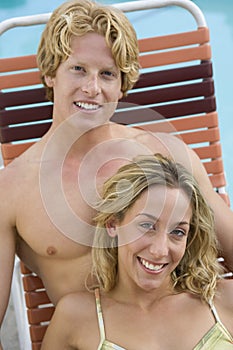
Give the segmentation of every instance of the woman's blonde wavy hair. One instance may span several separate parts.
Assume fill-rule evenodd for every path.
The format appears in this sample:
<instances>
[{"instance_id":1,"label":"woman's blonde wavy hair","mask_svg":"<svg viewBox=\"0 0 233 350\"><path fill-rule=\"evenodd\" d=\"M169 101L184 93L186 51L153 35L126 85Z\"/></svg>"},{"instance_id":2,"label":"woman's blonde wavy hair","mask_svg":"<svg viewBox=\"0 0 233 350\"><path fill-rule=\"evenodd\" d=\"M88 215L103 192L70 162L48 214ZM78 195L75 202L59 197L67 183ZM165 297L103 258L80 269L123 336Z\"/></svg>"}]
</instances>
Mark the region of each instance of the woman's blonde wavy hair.
<instances>
[{"instance_id":1,"label":"woman's blonde wavy hair","mask_svg":"<svg viewBox=\"0 0 233 350\"><path fill-rule=\"evenodd\" d=\"M37 56L37 62L41 75L42 81L46 88L49 100L53 101L53 89L47 86L45 80L45 76L55 77L59 65L67 59L71 53L71 40L72 36L82 36L90 32L94 32L104 36L107 44L110 48L114 59L122 74L122 91L125 96L127 91L133 87L139 76L139 65L138 58L139 52L137 39L135 31L130 22L123 12L114 7L99 4L93 1L86 0L67 1L57 8L52 14L42 35L38 49Z\"/></svg>"},{"instance_id":2,"label":"woman's blonde wavy hair","mask_svg":"<svg viewBox=\"0 0 233 350\"><path fill-rule=\"evenodd\" d=\"M117 237L112 238L107 234L106 225L113 218L119 222L123 219L127 211L146 189L153 185L164 185L170 188L178 188L183 190L190 199L190 203L192 210L192 215L185 254L176 269L172 272L171 277L173 282L174 292L188 291L198 295L205 300L209 302L214 296L217 281L222 271L217 259L217 245L216 236L214 230L214 223L212 211L207 204L193 176L181 165L176 163L171 160L160 155L141 156L134 159L134 161L120 168L117 173L110 178L105 182L101 201L98 203L97 208L98 213L95 219L96 227L94 246L92 250L93 264L93 274L97 277L100 287L105 291L110 291L115 285L117 280L118 266L118 256Z\"/></svg>"}]
</instances>

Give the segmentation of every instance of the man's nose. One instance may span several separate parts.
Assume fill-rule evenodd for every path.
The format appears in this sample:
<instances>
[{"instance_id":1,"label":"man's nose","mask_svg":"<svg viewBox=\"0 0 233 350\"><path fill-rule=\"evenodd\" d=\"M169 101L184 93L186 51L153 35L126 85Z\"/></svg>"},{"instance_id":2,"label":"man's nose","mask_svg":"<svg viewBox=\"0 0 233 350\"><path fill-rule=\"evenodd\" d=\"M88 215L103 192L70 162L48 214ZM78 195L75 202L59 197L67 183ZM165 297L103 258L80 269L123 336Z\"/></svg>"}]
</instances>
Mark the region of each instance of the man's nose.
<instances>
[{"instance_id":1,"label":"man's nose","mask_svg":"<svg viewBox=\"0 0 233 350\"><path fill-rule=\"evenodd\" d=\"M82 91L86 93L89 97L94 97L100 93L101 91L100 83L98 77L99 76L93 75L92 76L88 76L85 81L82 87Z\"/></svg>"}]
</instances>

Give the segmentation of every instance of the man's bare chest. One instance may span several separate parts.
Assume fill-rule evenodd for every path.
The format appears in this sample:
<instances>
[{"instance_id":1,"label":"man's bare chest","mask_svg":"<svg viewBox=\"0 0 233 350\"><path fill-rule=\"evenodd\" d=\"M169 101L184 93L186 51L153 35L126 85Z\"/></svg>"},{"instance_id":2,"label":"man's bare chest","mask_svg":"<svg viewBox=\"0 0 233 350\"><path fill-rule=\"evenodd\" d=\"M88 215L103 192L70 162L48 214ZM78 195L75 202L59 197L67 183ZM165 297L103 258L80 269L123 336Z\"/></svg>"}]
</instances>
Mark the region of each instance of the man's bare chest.
<instances>
[{"instance_id":1,"label":"man's bare chest","mask_svg":"<svg viewBox=\"0 0 233 350\"><path fill-rule=\"evenodd\" d=\"M92 214L90 209L81 198L80 192L73 188L72 182L66 189L66 192L63 191L59 192L50 187L46 193L42 193L37 181L35 181L28 191L24 190L24 194L21 198L16 215L16 230L21 238L32 251L41 256L53 256L57 258L67 258L71 259L81 255L88 249L90 249L94 232L94 227L91 222Z\"/></svg>"}]
</instances>

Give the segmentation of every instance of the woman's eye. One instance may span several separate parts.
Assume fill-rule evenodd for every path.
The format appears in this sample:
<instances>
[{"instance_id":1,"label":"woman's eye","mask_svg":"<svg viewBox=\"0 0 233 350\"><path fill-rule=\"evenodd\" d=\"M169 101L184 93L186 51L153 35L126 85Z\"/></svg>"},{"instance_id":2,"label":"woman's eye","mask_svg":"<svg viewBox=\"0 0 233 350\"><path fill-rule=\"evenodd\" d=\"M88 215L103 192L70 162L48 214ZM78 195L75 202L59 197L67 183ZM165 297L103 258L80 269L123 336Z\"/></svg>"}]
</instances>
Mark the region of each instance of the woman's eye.
<instances>
[{"instance_id":1,"label":"woman's eye","mask_svg":"<svg viewBox=\"0 0 233 350\"><path fill-rule=\"evenodd\" d=\"M176 229L172 231L171 234L176 235L174 236L181 237L186 236L186 231L180 229Z\"/></svg>"},{"instance_id":2,"label":"woman's eye","mask_svg":"<svg viewBox=\"0 0 233 350\"><path fill-rule=\"evenodd\" d=\"M148 222L144 223L140 224L140 225L143 229L147 230L147 231L155 229L154 228L154 224L152 223L148 223L150 222L146 223Z\"/></svg>"}]
</instances>

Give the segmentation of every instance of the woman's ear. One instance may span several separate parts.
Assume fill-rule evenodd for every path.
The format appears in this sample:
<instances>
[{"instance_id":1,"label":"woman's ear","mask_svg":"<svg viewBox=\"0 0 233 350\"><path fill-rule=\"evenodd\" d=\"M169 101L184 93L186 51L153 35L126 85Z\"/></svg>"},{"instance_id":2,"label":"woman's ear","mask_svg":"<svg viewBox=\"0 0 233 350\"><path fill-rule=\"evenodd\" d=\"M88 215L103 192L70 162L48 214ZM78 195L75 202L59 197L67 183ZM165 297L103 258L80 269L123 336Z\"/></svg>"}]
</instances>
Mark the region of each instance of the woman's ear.
<instances>
[{"instance_id":1,"label":"woman's ear","mask_svg":"<svg viewBox=\"0 0 233 350\"><path fill-rule=\"evenodd\" d=\"M116 219L112 219L108 221L105 226L109 236L113 238L114 237L117 235L117 224Z\"/></svg>"}]
</instances>

